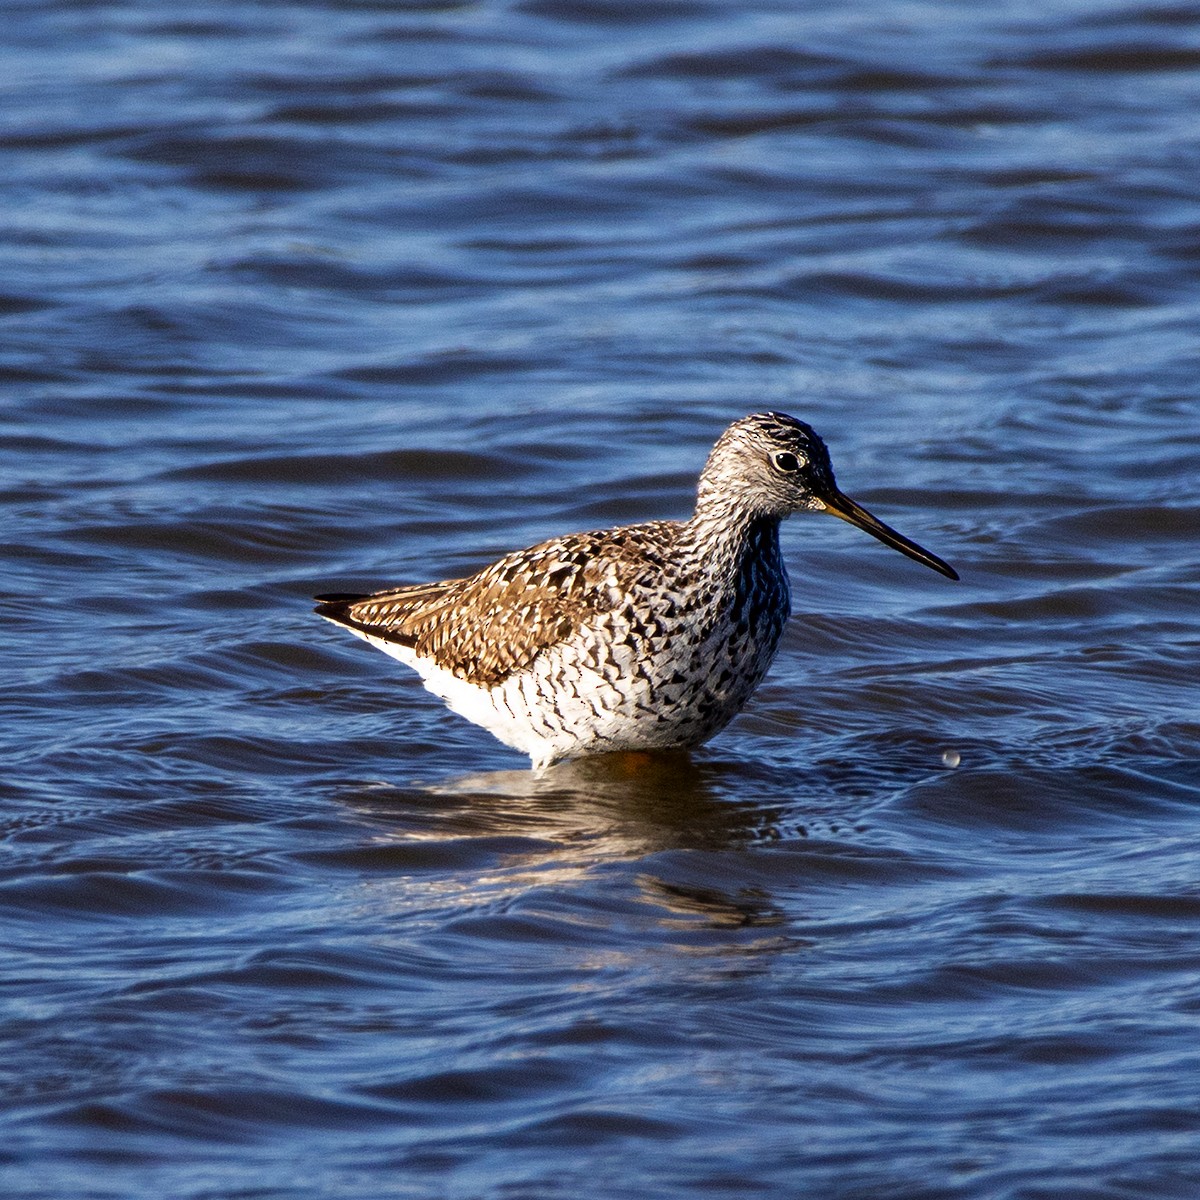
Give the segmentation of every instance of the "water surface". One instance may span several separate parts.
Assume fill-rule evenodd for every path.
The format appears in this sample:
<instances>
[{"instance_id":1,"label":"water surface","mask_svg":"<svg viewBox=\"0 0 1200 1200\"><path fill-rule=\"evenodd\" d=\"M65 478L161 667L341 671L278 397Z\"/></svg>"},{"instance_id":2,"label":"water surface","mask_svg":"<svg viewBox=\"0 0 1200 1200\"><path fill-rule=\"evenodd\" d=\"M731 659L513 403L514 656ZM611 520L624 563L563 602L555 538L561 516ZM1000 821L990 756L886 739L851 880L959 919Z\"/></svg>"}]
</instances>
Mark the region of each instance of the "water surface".
<instances>
[{"instance_id":1,"label":"water surface","mask_svg":"<svg viewBox=\"0 0 1200 1200\"><path fill-rule=\"evenodd\" d=\"M995 5L578 0L471 3L44 3L6 13L0 255L2 753L0 1187L13 1200L263 1198L846 1197L891 1200L1193 1197L1200 1193L1200 885L1198 370L1200 8L1082 1ZM567 764L533 777L522 758L447 712L389 660L310 616L309 593L453 576L551 534L688 512L697 469L727 422L763 407L793 412L825 434L844 490L962 572L954 585L838 522L797 518L784 527L796 609L778 664L745 715L692 759Z\"/></svg>"}]
</instances>

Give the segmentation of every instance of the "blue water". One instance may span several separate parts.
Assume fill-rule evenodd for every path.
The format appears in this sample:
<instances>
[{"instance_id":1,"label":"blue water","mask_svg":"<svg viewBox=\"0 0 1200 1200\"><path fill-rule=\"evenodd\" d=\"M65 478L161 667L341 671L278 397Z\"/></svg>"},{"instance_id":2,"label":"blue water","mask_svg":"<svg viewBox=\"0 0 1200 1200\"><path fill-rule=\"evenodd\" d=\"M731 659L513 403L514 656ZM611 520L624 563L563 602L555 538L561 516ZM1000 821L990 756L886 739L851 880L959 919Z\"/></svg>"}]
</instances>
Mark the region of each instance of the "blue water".
<instances>
[{"instance_id":1,"label":"blue water","mask_svg":"<svg viewBox=\"0 0 1200 1200\"><path fill-rule=\"evenodd\" d=\"M1200 1196L1200 421L1200 6L1187 3L940 4L581 0L274 3L39 2L6 7L0 109L0 511L3 690L0 694L0 1193L12 1200L729 1198L884 1200L1118 1200ZM797 516L783 530L796 611L774 670L743 716L691 760L570 763L533 776L526 760L448 712L392 661L311 616L309 594L451 577L554 533L688 513L697 470L726 423L764 407L795 413L826 436L844 490L961 571L954 585L836 521Z\"/></svg>"}]
</instances>

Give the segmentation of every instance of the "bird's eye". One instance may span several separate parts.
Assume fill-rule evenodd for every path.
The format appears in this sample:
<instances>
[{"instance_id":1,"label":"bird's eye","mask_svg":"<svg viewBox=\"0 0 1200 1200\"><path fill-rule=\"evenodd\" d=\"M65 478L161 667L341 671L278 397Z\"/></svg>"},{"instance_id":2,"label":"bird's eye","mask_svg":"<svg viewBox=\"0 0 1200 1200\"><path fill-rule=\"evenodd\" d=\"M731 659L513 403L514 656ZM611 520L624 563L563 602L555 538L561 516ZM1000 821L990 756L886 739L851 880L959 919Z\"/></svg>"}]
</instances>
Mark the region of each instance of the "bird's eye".
<instances>
[{"instance_id":1,"label":"bird's eye","mask_svg":"<svg viewBox=\"0 0 1200 1200\"><path fill-rule=\"evenodd\" d=\"M780 471L786 473L793 473L798 471L806 464L806 460L790 452L779 452L773 455L773 465Z\"/></svg>"}]
</instances>

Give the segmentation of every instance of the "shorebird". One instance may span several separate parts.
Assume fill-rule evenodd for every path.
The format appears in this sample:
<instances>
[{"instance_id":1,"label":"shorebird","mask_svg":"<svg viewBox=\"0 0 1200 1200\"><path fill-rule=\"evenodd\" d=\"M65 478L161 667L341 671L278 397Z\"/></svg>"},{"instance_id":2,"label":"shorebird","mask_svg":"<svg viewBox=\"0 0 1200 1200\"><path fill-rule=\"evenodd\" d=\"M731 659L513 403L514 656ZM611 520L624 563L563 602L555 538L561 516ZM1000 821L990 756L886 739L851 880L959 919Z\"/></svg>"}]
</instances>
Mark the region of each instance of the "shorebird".
<instances>
[{"instance_id":1,"label":"shorebird","mask_svg":"<svg viewBox=\"0 0 1200 1200\"><path fill-rule=\"evenodd\" d=\"M839 490L825 444L810 426L785 414L766 412L736 421L719 437L700 474L694 513L687 521L660 520L556 538L506 556L469 577L363 594L323 594L315 611L416 670L427 688L458 713L530 757L535 769L561 759L606 752L691 748L704 743L728 724L759 685L776 654L790 611L790 586L778 539L780 520L799 511L830 512L950 579L959 578L953 568L879 520Z\"/></svg>"}]
</instances>

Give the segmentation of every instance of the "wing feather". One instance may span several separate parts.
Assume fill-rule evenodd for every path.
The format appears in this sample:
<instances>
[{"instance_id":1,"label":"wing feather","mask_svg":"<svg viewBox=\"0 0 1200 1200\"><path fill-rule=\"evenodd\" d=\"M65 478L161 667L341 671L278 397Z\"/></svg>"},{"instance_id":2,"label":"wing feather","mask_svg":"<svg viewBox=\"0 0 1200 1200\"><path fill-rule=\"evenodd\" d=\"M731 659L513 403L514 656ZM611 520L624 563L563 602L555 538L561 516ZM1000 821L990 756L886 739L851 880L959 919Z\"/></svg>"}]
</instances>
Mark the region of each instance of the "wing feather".
<instances>
[{"instance_id":1,"label":"wing feather","mask_svg":"<svg viewBox=\"0 0 1200 1200\"><path fill-rule=\"evenodd\" d=\"M661 574L663 562L671 559L665 548L679 527L676 522L653 522L642 525L557 538L509 555L467 578L389 589L369 595L338 594L322 597L315 612L331 621L410 648L470 682L489 687L529 665L539 653L569 639L586 621L617 606L647 570Z\"/></svg>"}]
</instances>

